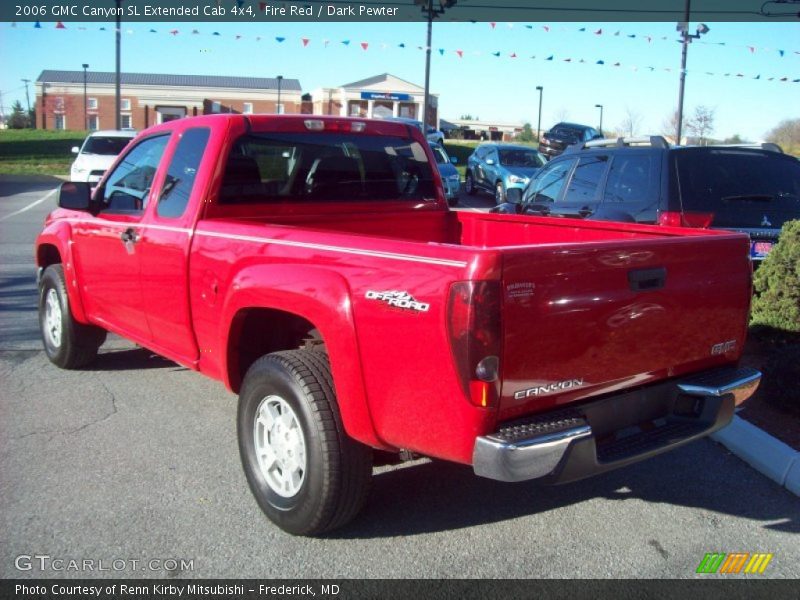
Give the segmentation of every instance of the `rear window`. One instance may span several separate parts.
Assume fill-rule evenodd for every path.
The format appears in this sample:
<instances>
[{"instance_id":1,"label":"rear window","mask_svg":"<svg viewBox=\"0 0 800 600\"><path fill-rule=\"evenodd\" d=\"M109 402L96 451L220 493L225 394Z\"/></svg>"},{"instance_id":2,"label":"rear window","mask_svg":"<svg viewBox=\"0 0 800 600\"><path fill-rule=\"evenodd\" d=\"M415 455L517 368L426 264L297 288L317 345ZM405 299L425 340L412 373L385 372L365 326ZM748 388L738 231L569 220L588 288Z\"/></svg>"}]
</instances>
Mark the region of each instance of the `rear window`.
<instances>
[{"instance_id":1,"label":"rear window","mask_svg":"<svg viewBox=\"0 0 800 600\"><path fill-rule=\"evenodd\" d=\"M800 162L784 155L766 152L724 149L699 152L678 152L676 158L682 206L683 211L713 213L712 227L767 228L780 228L786 221L800 218Z\"/></svg>"},{"instance_id":2,"label":"rear window","mask_svg":"<svg viewBox=\"0 0 800 600\"><path fill-rule=\"evenodd\" d=\"M436 194L428 158L422 145L411 139L396 137L331 133L265 133L242 136L234 145L229 156L220 193L220 202L224 204L283 201L327 201L422 200L435 198Z\"/></svg>"},{"instance_id":3,"label":"rear window","mask_svg":"<svg viewBox=\"0 0 800 600\"><path fill-rule=\"evenodd\" d=\"M583 139L583 131L585 130L563 127L557 127L551 130L551 135L559 137L572 142L577 142Z\"/></svg>"},{"instance_id":4,"label":"rear window","mask_svg":"<svg viewBox=\"0 0 800 600\"><path fill-rule=\"evenodd\" d=\"M499 156L500 164L505 166L531 168L537 168L542 166L544 162L539 153L533 150L519 149L499 149Z\"/></svg>"},{"instance_id":5,"label":"rear window","mask_svg":"<svg viewBox=\"0 0 800 600\"><path fill-rule=\"evenodd\" d=\"M80 152L84 154L105 155L117 156L133 138L113 136L90 136L85 142Z\"/></svg>"}]
</instances>

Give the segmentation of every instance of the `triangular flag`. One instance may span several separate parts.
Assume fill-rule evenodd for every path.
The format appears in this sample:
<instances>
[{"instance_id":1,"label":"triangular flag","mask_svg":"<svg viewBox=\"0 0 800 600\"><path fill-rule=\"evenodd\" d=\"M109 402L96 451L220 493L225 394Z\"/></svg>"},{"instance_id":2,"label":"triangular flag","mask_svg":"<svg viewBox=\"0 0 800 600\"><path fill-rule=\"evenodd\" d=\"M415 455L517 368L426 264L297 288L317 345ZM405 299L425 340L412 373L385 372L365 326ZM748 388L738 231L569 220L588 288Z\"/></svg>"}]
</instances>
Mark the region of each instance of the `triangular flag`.
<instances>
[{"instance_id":1,"label":"triangular flag","mask_svg":"<svg viewBox=\"0 0 800 600\"><path fill-rule=\"evenodd\" d=\"M443 56L445 52L445 49L441 48L439 50L440 55L442 55Z\"/></svg>"},{"instance_id":2,"label":"triangular flag","mask_svg":"<svg viewBox=\"0 0 800 600\"><path fill-rule=\"evenodd\" d=\"M572 60L571 58L567 58L562 60L565 62L571 62Z\"/></svg>"},{"instance_id":3,"label":"triangular flag","mask_svg":"<svg viewBox=\"0 0 800 600\"><path fill-rule=\"evenodd\" d=\"M525 25L526 28L531 29L534 27L531 25Z\"/></svg>"},{"instance_id":4,"label":"triangular flag","mask_svg":"<svg viewBox=\"0 0 800 600\"><path fill-rule=\"evenodd\" d=\"M604 60L597 60L596 63L598 65L603 65L605 64Z\"/></svg>"},{"instance_id":5,"label":"triangular flag","mask_svg":"<svg viewBox=\"0 0 800 600\"><path fill-rule=\"evenodd\" d=\"M362 49L366 51L368 49L369 43L367 42L361 42L360 45L362 48Z\"/></svg>"},{"instance_id":6,"label":"triangular flag","mask_svg":"<svg viewBox=\"0 0 800 600\"><path fill-rule=\"evenodd\" d=\"M788 78L786 77L784 77L779 80L783 82L789 81L788 80Z\"/></svg>"},{"instance_id":7,"label":"triangular flag","mask_svg":"<svg viewBox=\"0 0 800 600\"><path fill-rule=\"evenodd\" d=\"M582 27L577 31L581 32L585 32L586 31L586 27Z\"/></svg>"},{"instance_id":8,"label":"triangular flag","mask_svg":"<svg viewBox=\"0 0 800 600\"><path fill-rule=\"evenodd\" d=\"M496 27L496 23L495 22L491 22L489 23L492 29L494 29Z\"/></svg>"},{"instance_id":9,"label":"triangular flag","mask_svg":"<svg viewBox=\"0 0 800 600\"><path fill-rule=\"evenodd\" d=\"M649 44L650 43L652 42L652 37L650 36L645 36Z\"/></svg>"},{"instance_id":10,"label":"triangular flag","mask_svg":"<svg viewBox=\"0 0 800 600\"><path fill-rule=\"evenodd\" d=\"M545 60L550 61L551 61L555 58L553 57L555 56L551 55L550 56L545 59Z\"/></svg>"},{"instance_id":11,"label":"triangular flag","mask_svg":"<svg viewBox=\"0 0 800 600\"><path fill-rule=\"evenodd\" d=\"M55 28L58 29L66 29L66 28L62 22L60 21L58 21Z\"/></svg>"},{"instance_id":12,"label":"triangular flag","mask_svg":"<svg viewBox=\"0 0 800 600\"><path fill-rule=\"evenodd\" d=\"M630 38L636 38L636 34L628 34L627 37Z\"/></svg>"},{"instance_id":13,"label":"triangular flag","mask_svg":"<svg viewBox=\"0 0 800 600\"><path fill-rule=\"evenodd\" d=\"M105 27L101 27L100 26L99 31L106 31L106 28Z\"/></svg>"},{"instance_id":14,"label":"triangular flag","mask_svg":"<svg viewBox=\"0 0 800 600\"><path fill-rule=\"evenodd\" d=\"M793 83L797 83L800 82L800 79L796 79L792 80Z\"/></svg>"},{"instance_id":15,"label":"triangular flag","mask_svg":"<svg viewBox=\"0 0 800 600\"><path fill-rule=\"evenodd\" d=\"M463 58L463 50L459 50L461 49L455 51L459 57L459 58Z\"/></svg>"},{"instance_id":16,"label":"triangular flag","mask_svg":"<svg viewBox=\"0 0 800 600\"><path fill-rule=\"evenodd\" d=\"M593 33L596 35L602 35L603 30L600 28Z\"/></svg>"},{"instance_id":17,"label":"triangular flag","mask_svg":"<svg viewBox=\"0 0 800 600\"><path fill-rule=\"evenodd\" d=\"M150 28L149 33L157 33L157 30L153 29L151 29Z\"/></svg>"},{"instance_id":18,"label":"triangular flag","mask_svg":"<svg viewBox=\"0 0 800 600\"><path fill-rule=\"evenodd\" d=\"M783 50L778 50L779 53L781 57L784 57L785 51Z\"/></svg>"},{"instance_id":19,"label":"triangular flag","mask_svg":"<svg viewBox=\"0 0 800 600\"><path fill-rule=\"evenodd\" d=\"M235 40L239 40L243 37L242 36L241 34L237 34L236 36L235 34Z\"/></svg>"},{"instance_id":20,"label":"triangular flag","mask_svg":"<svg viewBox=\"0 0 800 600\"><path fill-rule=\"evenodd\" d=\"M399 46L397 47L403 48L407 47L405 43L401 43L397 45Z\"/></svg>"},{"instance_id":21,"label":"triangular flag","mask_svg":"<svg viewBox=\"0 0 800 600\"><path fill-rule=\"evenodd\" d=\"M760 73L759 75L755 76L754 78L755 80L759 80L761 77Z\"/></svg>"},{"instance_id":22,"label":"triangular flag","mask_svg":"<svg viewBox=\"0 0 800 600\"><path fill-rule=\"evenodd\" d=\"M193 30L192 31L192 35L198 35L200 33L199 30L195 29Z\"/></svg>"},{"instance_id":23,"label":"triangular flag","mask_svg":"<svg viewBox=\"0 0 800 600\"><path fill-rule=\"evenodd\" d=\"M546 26L542 26L543 29L547 32L549 32L550 31L550 27L545 25Z\"/></svg>"},{"instance_id":24,"label":"triangular flag","mask_svg":"<svg viewBox=\"0 0 800 600\"><path fill-rule=\"evenodd\" d=\"M215 32L212 33L213 36L218 36L222 35L220 33L215 31Z\"/></svg>"},{"instance_id":25,"label":"triangular flag","mask_svg":"<svg viewBox=\"0 0 800 600\"><path fill-rule=\"evenodd\" d=\"M168 32L174 36L178 35L179 31L180 30L174 29Z\"/></svg>"},{"instance_id":26,"label":"triangular flag","mask_svg":"<svg viewBox=\"0 0 800 600\"><path fill-rule=\"evenodd\" d=\"M621 32L620 31L616 31L614 34L614 36L619 36Z\"/></svg>"},{"instance_id":27,"label":"triangular flag","mask_svg":"<svg viewBox=\"0 0 800 600\"><path fill-rule=\"evenodd\" d=\"M34 27L35 28L42 28L41 23L38 21L36 21Z\"/></svg>"},{"instance_id":28,"label":"triangular flag","mask_svg":"<svg viewBox=\"0 0 800 600\"><path fill-rule=\"evenodd\" d=\"M580 63L584 63L587 62L583 59L580 59L579 62Z\"/></svg>"},{"instance_id":29,"label":"triangular flag","mask_svg":"<svg viewBox=\"0 0 800 600\"><path fill-rule=\"evenodd\" d=\"M16 28L17 26L16 22L12 22L11 25L12 28Z\"/></svg>"},{"instance_id":30,"label":"triangular flag","mask_svg":"<svg viewBox=\"0 0 800 600\"><path fill-rule=\"evenodd\" d=\"M510 58L517 58L517 54L514 52L513 51L510 55Z\"/></svg>"},{"instance_id":31,"label":"triangular flag","mask_svg":"<svg viewBox=\"0 0 800 600\"><path fill-rule=\"evenodd\" d=\"M754 53L756 49L754 46L747 46L751 53Z\"/></svg>"},{"instance_id":32,"label":"triangular flag","mask_svg":"<svg viewBox=\"0 0 800 600\"><path fill-rule=\"evenodd\" d=\"M349 46L350 42L350 40L344 40L340 42L344 45Z\"/></svg>"},{"instance_id":33,"label":"triangular flag","mask_svg":"<svg viewBox=\"0 0 800 600\"><path fill-rule=\"evenodd\" d=\"M497 52L493 52L492 55L496 57L498 57L502 54L498 51Z\"/></svg>"},{"instance_id":34,"label":"triangular flag","mask_svg":"<svg viewBox=\"0 0 800 600\"><path fill-rule=\"evenodd\" d=\"M622 66L621 65L621 63L619 62L617 62L612 65L616 67Z\"/></svg>"},{"instance_id":35,"label":"triangular flag","mask_svg":"<svg viewBox=\"0 0 800 600\"><path fill-rule=\"evenodd\" d=\"M279 43L280 43L284 42L286 38L281 36L277 37L275 37L275 40Z\"/></svg>"},{"instance_id":36,"label":"triangular flag","mask_svg":"<svg viewBox=\"0 0 800 600\"><path fill-rule=\"evenodd\" d=\"M244 0L236 0L237 7L240 8L243 6L244 2Z\"/></svg>"},{"instance_id":37,"label":"triangular flag","mask_svg":"<svg viewBox=\"0 0 800 600\"><path fill-rule=\"evenodd\" d=\"M305 47L307 46L310 40L307 38L301 38L302 45Z\"/></svg>"},{"instance_id":38,"label":"triangular flag","mask_svg":"<svg viewBox=\"0 0 800 600\"><path fill-rule=\"evenodd\" d=\"M262 36L256 36L255 40L258 42L260 42L262 38L260 37Z\"/></svg>"}]
</instances>

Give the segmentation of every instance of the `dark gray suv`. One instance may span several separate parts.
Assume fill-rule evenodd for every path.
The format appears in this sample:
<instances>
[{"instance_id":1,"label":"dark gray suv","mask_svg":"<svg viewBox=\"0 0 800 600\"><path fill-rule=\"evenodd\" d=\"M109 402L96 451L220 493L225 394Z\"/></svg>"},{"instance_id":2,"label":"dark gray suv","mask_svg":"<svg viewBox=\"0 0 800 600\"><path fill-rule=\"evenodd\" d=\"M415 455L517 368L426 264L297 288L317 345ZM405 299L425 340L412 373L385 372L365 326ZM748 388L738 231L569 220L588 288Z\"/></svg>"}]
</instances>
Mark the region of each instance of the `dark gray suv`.
<instances>
[{"instance_id":1,"label":"dark gray suv","mask_svg":"<svg viewBox=\"0 0 800 600\"><path fill-rule=\"evenodd\" d=\"M694 227L706 227L747 232L751 238L751 257L758 261L767 255L776 241L782 225L787 221L800 218L800 160L782 153L775 144L765 144L761 147L721 146L692 147L670 146L661 136L651 138L608 140L577 144L549 162L530 182L517 203L507 203L494 208L494 212L517 213Z\"/></svg>"}]
</instances>

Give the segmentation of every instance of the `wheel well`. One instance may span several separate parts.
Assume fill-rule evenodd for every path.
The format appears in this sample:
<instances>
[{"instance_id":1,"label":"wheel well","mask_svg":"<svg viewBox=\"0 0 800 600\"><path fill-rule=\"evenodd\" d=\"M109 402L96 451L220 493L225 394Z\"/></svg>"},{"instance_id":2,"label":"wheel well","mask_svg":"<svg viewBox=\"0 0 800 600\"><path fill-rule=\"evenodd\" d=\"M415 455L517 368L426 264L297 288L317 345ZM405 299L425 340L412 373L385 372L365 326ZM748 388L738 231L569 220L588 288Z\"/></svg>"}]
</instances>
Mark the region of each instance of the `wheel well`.
<instances>
[{"instance_id":1,"label":"wheel well","mask_svg":"<svg viewBox=\"0 0 800 600\"><path fill-rule=\"evenodd\" d=\"M228 342L228 369L231 388L234 392L238 392L245 374L254 361L262 356L272 352L302 348L324 348L324 343L318 330L314 324L299 316L283 311L264 308L249 308L240 310L233 319Z\"/></svg>"},{"instance_id":2,"label":"wheel well","mask_svg":"<svg viewBox=\"0 0 800 600\"><path fill-rule=\"evenodd\" d=\"M54 246L49 244L42 244L37 251L37 263L40 268L45 268L53 264L58 264L63 263L58 249Z\"/></svg>"}]
</instances>

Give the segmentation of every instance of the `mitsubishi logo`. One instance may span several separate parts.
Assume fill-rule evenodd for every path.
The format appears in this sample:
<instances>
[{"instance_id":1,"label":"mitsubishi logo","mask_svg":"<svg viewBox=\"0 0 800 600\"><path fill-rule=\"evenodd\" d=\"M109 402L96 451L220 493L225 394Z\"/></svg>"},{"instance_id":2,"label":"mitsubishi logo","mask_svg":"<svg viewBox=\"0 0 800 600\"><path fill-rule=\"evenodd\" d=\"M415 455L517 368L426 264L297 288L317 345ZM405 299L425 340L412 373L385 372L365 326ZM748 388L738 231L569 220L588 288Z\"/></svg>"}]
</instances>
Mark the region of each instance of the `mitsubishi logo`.
<instances>
[{"instance_id":1,"label":"mitsubishi logo","mask_svg":"<svg viewBox=\"0 0 800 600\"><path fill-rule=\"evenodd\" d=\"M761 227L770 227L773 225L772 224L768 218L767 215L764 215L761 222Z\"/></svg>"}]
</instances>

